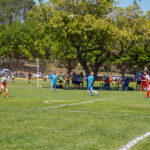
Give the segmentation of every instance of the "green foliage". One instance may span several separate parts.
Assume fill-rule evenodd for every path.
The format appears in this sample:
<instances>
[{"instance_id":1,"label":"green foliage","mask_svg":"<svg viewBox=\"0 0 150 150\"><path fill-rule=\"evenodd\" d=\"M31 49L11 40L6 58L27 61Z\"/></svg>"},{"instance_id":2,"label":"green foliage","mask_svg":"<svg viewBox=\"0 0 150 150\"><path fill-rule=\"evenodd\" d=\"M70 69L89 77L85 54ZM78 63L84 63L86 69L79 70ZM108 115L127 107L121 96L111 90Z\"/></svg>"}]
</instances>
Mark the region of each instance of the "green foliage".
<instances>
[{"instance_id":1,"label":"green foliage","mask_svg":"<svg viewBox=\"0 0 150 150\"><path fill-rule=\"evenodd\" d=\"M34 0L0 0L0 24L4 25L8 23L10 26L12 23L12 22L20 20L19 21L21 22L25 20L26 20L26 13L33 8L35 4Z\"/></svg>"},{"instance_id":2,"label":"green foliage","mask_svg":"<svg viewBox=\"0 0 150 150\"><path fill-rule=\"evenodd\" d=\"M34 5L32 0L21 1L7 0L5 2L1 2L0 17L0 40L0 55L4 57L17 58L30 58L53 59L57 59L66 66L71 71L77 64L79 62L87 74L92 70L97 74L99 67L105 64L114 64L124 68L144 68L145 65L149 67L150 65L150 47L149 43L150 39L150 14L149 12L144 16L137 3L126 8L120 8L115 6L115 1L111 0L76 0L78 1L70 0L52 0L47 3L39 1L40 5ZM12 9L13 13L8 10Z\"/></svg>"}]
</instances>

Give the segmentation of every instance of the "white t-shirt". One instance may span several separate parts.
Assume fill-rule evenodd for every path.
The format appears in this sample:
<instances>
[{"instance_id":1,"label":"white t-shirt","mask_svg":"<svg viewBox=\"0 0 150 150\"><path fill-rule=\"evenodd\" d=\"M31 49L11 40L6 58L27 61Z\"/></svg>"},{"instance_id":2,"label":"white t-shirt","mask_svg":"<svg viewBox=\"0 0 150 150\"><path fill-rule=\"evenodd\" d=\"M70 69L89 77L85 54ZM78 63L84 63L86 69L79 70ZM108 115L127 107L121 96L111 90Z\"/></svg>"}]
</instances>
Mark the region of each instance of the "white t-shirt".
<instances>
[{"instance_id":1,"label":"white t-shirt","mask_svg":"<svg viewBox=\"0 0 150 150\"><path fill-rule=\"evenodd\" d=\"M9 80L9 78L3 77L1 81L4 83L5 82L6 84Z\"/></svg>"},{"instance_id":2,"label":"white t-shirt","mask_svg":"<svg viewBox=\"0 0 150 150\"><path fill-rule=\"evenodd\" d=\"M149 80L150 78L148 74L145 76L146 80Z\"/></svg>"}]
</instances>

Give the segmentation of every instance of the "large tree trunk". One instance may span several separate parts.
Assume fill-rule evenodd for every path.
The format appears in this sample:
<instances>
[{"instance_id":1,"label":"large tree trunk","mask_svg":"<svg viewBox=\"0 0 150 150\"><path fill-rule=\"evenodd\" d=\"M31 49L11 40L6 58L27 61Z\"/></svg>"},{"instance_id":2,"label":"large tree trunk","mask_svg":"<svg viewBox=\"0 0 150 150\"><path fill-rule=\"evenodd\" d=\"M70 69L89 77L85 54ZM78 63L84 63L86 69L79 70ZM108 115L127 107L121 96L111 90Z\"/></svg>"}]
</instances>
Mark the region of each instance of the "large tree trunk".
<instances>
[{"instance_id":1,"label":"large tree trunk","mask_svg":"<svg viewBox=\"0 0 150 150\"><path fill-rule=\"evenodd\" d=\"M79 62L85 71L86 72L86 76L89 75L90 72L88 67L87 64L86 58L86 54L85 53L83 57L80 49L80 47L76 47L77 51L77 58Z\"/></svg>"}]
</instances>

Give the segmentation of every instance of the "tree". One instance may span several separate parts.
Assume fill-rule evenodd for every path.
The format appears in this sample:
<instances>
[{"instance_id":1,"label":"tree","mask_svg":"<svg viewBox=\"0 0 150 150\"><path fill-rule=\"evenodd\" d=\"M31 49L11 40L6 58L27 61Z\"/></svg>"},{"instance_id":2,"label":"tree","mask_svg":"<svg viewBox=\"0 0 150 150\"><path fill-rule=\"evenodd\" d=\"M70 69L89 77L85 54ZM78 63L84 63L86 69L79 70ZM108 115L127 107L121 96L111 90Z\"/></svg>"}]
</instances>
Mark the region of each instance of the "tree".
<instances>
[{"instance_id":1,"label":"tree","mask_svg":"<svg viewBox=\"0 0 150 150\"><path fill-rule=\"evenodd\" d=\"M54 42L56 43L53 43L52 47L52 51L53 59L58 60L59 63L64 65L67 69L67 72L70 73L71 73L72 70L75 69L76 65L77 66L78 61L76 57L76 53L75 49L68 44L69 45L66 45L62 43Z\"/></svg>"},{"instance_id":2,"label":"tree","mask_svg":"<svg viewBox=\"0 0 150 150\"><path fill-rule=\"evenodd\" d=\"M141 10L139 8L138 4L134 4L133 6L130 6L124 9L122 8L118 8L117 11L113 17L115 17L114 19L114 23L120 30L124 30L124 35L126 32L127 36L124 36L118 40L117 48L120 48L121 51L123 51L123 54L117 58L116 63L116 64L120 67L121 71L123 77L124 75L128 69L132 70L132 72L136 73L137 70L140 69L144 68L145 64L148 64L149 58L149 50L145 47L145 43L146 45L148 44L147 39L148 36L146 35L150 32L148 22L147 15L143 15Z\"/></svg>"},{"instance_id":3,"label":"tree","mask_svg":"<svg viewBox=\"0 0 150 150\"><path fill-rule=\"evenodd\" d=\"M35 4L34 0L0 0L0 24L4 25L3 26L8 23L10 25L13 23L11 22L17 21L24 22L22 21L26 20L26 13L30 10L32 10Z\"/></svg>"},{"instance_id":4,"label":"tree","mask_svg":"<svg viewBox=\"0 0 150 150\"><path fill-rule=\"evenodd\" d=\"M117 29L112 23L108 17L108 14L112 12L113 8L113 1L98 0L94 2L92 1L73 1L71 0L66 2L65 0L53 1L54 2L52 6L53 10L53 12L52 10L53 16L49 21L50 26L49 31L52 32L58 42L60 41L64 43L68 44L76 50L77 58L79 62L87 74L89 74L90 70L93 70L96 77L99 67L113 55L116 55L111 47L116 39L114 36L119 35L119 31Z\"/></svg>"}]
</instances>

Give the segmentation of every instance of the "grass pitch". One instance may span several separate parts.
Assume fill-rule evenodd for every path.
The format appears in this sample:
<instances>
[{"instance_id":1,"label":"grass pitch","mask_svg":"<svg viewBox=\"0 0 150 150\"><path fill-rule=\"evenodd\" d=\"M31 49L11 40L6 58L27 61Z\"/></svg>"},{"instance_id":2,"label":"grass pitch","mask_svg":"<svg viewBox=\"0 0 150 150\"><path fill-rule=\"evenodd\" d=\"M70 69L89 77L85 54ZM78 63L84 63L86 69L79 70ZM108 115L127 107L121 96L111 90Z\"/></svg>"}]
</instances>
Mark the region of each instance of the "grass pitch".
<instances>
[{"instance_id":1,"label":"grass pitch","mask_svg":"<svg viewBox=\"0 0 150 150\"><path fill-rule=\"evenodd\" d=\"M29 84L24 80L16 80L15 83L9 83L8 85L10 98L8 100L4 96L4 92L0 97L0 149L3 150L118 150L121 146L126 145L129 141L150 131L150 100L145 99L146 94L144 91L143 93L135 91L99 91L99 96L90 96L86 90L69 90L57 89L57 93L50 93L49 84L50 83L41 81L41 88L36 88L36 80ZM150 150L150 137L140 142L130 150ZM50 107L59 106L65 104L72 104L75 103L81 103L81 104L71 106L67 105L63 107L53 108ZM88 103L89 101L95 101L93 103ZM44 101L48 101L47 105ZM82 102L87 102L83 105Z\"/></svg>"}]
</instances>

